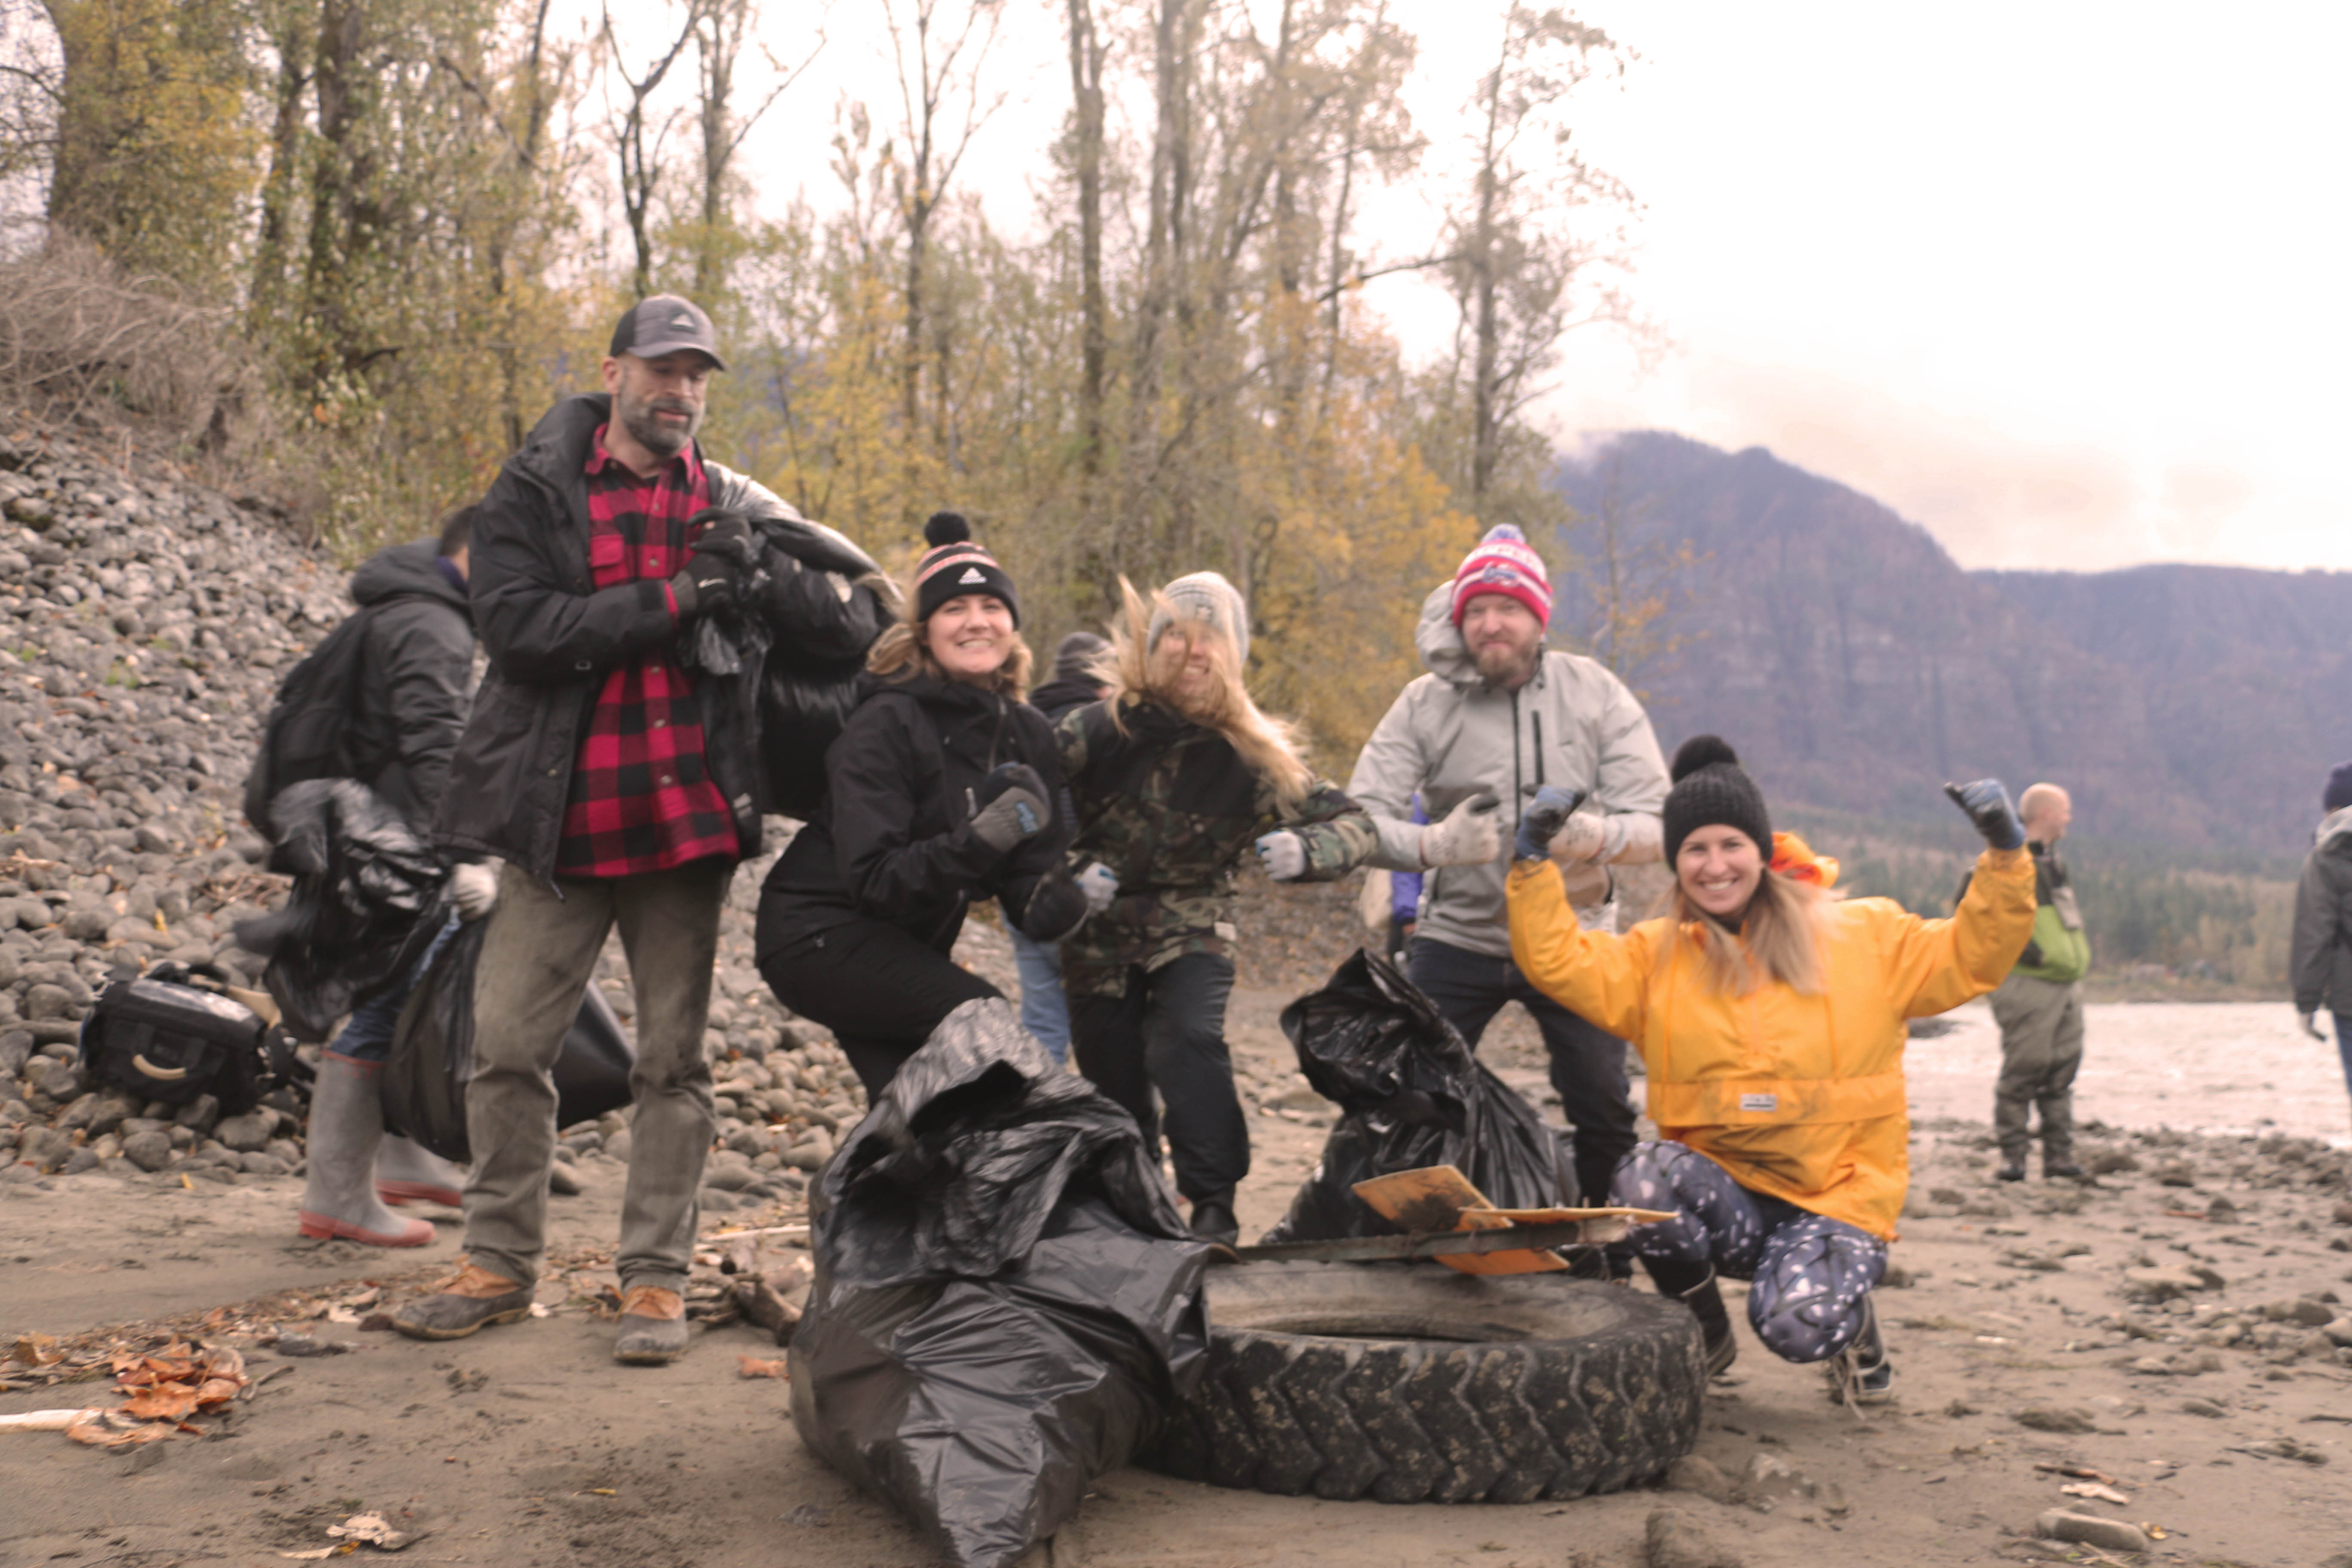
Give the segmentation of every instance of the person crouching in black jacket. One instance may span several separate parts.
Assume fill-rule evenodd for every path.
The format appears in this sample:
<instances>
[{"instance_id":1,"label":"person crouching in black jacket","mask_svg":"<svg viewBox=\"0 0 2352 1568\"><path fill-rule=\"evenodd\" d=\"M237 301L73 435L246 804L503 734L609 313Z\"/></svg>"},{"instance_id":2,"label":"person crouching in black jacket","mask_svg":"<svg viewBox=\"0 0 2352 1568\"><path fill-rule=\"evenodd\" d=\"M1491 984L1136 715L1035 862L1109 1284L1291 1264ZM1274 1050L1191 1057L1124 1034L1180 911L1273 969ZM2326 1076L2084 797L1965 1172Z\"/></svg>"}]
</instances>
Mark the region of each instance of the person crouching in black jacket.
<instances>
[{"instance_id":1,"label":"person crouching in black jacket","mask_svg":"<svg viewBox=\"0 0 2352 1568\"><path fill-rule=\"evenodd\" d=\"M1087 905L1064 868L1070 829L1056 807L1064 795L1057 743L1045 717L1022 700L1034 656L1021 637L1014 584L956 513L932 516L903 620L876 642L867 665L871 689L827 753L827 799L775 864L762 889L755 930L758 967L785 1007L832 1029L871 1100L958 1005L1003 994L949 957L970 906L993 897L1010 922L1036 941L1054 942L1080 923Z\"/></svg>"}]
</instances>

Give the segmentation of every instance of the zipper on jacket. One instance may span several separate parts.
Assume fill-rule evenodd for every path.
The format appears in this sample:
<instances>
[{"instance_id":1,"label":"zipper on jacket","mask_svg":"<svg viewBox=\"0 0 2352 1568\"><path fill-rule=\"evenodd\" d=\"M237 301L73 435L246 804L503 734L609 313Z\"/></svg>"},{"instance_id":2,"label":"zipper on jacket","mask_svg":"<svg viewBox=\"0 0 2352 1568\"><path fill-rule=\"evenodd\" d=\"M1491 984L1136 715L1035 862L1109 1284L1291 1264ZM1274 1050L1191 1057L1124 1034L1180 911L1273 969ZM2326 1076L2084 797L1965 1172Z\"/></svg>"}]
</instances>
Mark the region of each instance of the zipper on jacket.
<instances>
[{"instance_id":1,"label":"zipper on jacket","mask_svg":"<svg viewBox=\"0 0 2352 1568\"><path fill-rule=\"evenodd\" d=\"M1538 791L1546 783L1544 769L1544 745L1540 712L1537 711L1531 715L1536 768L1536 781Z\"/></svg>"}]
</instances>

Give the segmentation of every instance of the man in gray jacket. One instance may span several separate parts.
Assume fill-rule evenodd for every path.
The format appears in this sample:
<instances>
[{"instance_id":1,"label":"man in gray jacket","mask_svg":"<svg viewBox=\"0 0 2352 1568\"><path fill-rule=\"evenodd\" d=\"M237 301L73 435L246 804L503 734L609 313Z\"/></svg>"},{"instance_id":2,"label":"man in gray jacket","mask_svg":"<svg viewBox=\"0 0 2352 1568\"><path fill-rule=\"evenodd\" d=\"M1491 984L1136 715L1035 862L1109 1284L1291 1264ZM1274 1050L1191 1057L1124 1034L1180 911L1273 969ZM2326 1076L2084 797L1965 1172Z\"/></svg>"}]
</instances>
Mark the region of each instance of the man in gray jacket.
<instances>
[{"instance_id":1,"label":"man in gray jacket","mask_svg":"<svg viewBox=\"0 0 2352 1568\"><path fill-rule=\"evenodd\" d=\"M2352 1089L2352 762L2333 769L2323 795L2324 816L2300 877L2292 938L2291 973L2294 1005L2305 1032L2315 1039L2327 1039L2315 1016L2321 1011L2333 1011L2336 1043L2343 1060L2348 1089Z\"/></svg>"},{"instance_id":2,"label":"man in gray jacket","mask_svg":"<svg viewBox=\"0 0 2352 1568\"><path fill-rule=\"evenodd\" d=\"M1663 853L1660 812L1669 786L1665 765L1644 709L1618 678L1595 660L1543 647L1552 602L1544 564L1516 527L1496 526L1424 604L1415 641L1429 671L1408 685L1364 746L1346 792L1370 813L1381 837L1376 867L1426 873L1422 910L1409 961L1410 975L1475 1048L1490 1019L1510 1000L1526 1006L1543 1035L1565 1118L1575 1130L1577 1179L1586 1195L1605 1196L1616 1163L1636 1142L1622 1042L1538 993L1511 963L1505 895L1507 828L1543 784L1582 790L1586 802L1551 845L1580 920L1592 926L1614 921L1612 865L1657 861ZM1416 791L1430 821L1411 821Z\"/></svg>"}]
</instances>

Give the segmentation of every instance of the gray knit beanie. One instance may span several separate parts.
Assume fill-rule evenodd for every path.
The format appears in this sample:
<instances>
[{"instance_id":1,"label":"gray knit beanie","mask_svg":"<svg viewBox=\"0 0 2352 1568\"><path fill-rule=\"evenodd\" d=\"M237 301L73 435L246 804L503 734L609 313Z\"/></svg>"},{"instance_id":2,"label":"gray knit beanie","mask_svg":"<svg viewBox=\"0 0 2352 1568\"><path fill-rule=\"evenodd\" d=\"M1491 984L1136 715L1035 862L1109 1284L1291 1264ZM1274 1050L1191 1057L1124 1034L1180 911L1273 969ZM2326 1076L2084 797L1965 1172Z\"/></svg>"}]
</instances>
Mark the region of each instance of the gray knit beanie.
<instances>
[{"instance_id":1,"label":"gray knit beanie","mask_svg":"<svg viewBox=\"0 0 2352 1568\"><path fill-rule=\"evenodd\" d=\"M1237 662L1245 666L1251 643L1245 603L1236 588L1223 575L1211 570L1181 576L1166 584L1160 591L1162 605L1155 609L1147 632L1147 652L1156 648L1161 637L1178 618L1204 622L1225 635L1234 647Z\"/></svg>"}]
</instances>

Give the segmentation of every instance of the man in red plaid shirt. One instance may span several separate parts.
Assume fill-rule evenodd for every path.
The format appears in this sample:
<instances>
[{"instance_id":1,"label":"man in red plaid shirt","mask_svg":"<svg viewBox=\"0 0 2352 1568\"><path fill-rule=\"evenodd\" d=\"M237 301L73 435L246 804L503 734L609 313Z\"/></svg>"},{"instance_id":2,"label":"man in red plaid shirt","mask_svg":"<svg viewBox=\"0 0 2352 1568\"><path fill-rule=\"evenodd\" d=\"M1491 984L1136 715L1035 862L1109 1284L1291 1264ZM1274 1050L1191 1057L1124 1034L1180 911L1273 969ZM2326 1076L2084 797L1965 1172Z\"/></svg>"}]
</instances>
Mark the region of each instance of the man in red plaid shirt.
<instances>
[{"instance_id":1,"label":"man in red plaid shirt","mask_svg":"<svg viewBox=\"0 0 2352 1568\"><path fill-rule=\"evenodd\" d=\"M690 1263L698 1187L715 1124L704 1034L724 893L737 858L759 847L757 762L707 748L695 674L682 665L679 647L697 617L736 604L760 555L751 522L732 512L697 523L713 496L714 472L695 444L710 374L724 369L709 317L687 300L658 295L623 315L602 368L605 395L561 403L504 468L477 516L471 597L492 666L453 766L436 835L450 851L505 860L478 965L474 1075L467 1088L468 1137L476 1157L465 1193L467 1262L457 1276L394 1313L395 1327L415 1338L448 1339L528 1316L541 1262L557 1101L551 1071L609 931L618 925L637 995L632 1146L617 1265L625 1293L615 1356L630 1363L667 1363L686 1345L682 1290Z\"/></svg>"}]
</instances>

